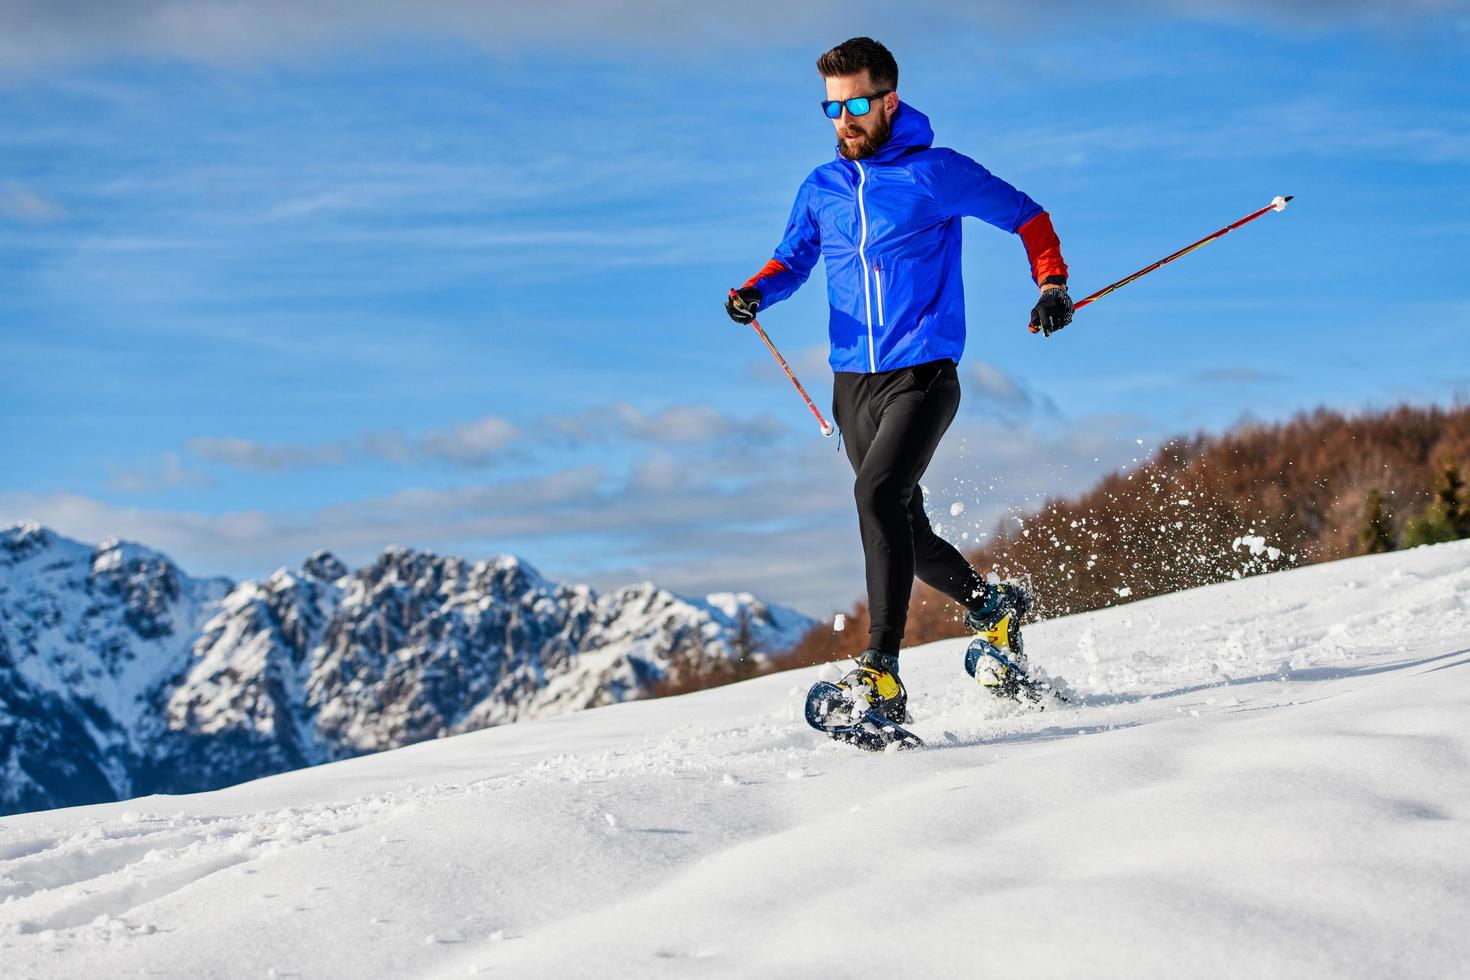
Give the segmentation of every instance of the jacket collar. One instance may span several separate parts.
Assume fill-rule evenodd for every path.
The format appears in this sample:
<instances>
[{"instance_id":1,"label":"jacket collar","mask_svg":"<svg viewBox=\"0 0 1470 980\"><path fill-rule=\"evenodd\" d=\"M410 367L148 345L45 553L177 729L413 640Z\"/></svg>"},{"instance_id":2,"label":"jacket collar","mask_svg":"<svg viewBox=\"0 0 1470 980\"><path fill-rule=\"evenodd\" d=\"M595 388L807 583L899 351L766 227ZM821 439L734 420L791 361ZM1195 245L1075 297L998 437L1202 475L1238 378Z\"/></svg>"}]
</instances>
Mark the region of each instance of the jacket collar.
<instances>
[{"instance_id":1,"label":"jacket collar","mask_svg":"<svg viewBox=\"0 0 1470 980\"><path fill-rule=\"evenodd\" d=\"M893 162L909 154L932 146L934 135L929 119L925 114L900 100L898 109L893 118L890 137L873 156L866 158L860 162L867 164L883 164ZM836 156L845 160L840 154L840 145Z\"/></svg>"}]
</instances>

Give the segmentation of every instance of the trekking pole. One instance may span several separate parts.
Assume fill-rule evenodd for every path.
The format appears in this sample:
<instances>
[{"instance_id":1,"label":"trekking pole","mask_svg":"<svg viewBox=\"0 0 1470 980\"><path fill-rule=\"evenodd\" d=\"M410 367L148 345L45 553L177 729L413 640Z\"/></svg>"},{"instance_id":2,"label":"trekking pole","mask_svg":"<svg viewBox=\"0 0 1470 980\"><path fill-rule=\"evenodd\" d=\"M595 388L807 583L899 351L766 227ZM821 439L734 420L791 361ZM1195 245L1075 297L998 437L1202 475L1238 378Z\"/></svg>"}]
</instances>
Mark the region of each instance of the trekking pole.
<instances>
[{"instance_id":1,"label":"trekking pole","mask_svg":"<svg viewBox=\"0 0 1470 980\"><path fill-rule=\"evenodd\" d=\"M835 427L828 423L798 380L783 357L758 322L752 317L751 324L779 363L805 402L820 424L823 437L831 437L835 431ZM731 295L735 297L736 293L732 288Z\"/></svg>"},{"instance_id":2,"label":"trekking pole","mask_svg":"<svg viewBox=\"0 0 1470 980\"><path fill-rule=\"evenodd\" d=\"M1076 302L1073 309L1078 310L1143 276L1257 218L1269 211L1284 211L1288 202L1292 200L1295 195L1276 196L1270 204L1258 210L1188 246ZM1038 333L1042 328L1038 325L1031 325L1028 329L1033 333Z\"/></svg>"}]
</instances>

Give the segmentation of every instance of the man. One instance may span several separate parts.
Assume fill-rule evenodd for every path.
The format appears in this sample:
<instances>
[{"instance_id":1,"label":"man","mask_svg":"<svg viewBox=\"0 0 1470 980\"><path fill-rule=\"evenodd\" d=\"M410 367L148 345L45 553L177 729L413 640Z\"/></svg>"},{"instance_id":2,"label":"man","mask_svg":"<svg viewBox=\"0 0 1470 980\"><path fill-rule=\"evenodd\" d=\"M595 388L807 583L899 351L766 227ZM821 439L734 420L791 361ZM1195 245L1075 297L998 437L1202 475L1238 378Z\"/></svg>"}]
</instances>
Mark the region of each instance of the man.
<instances>
[{"instance_id":1,"label":"man","mask_svg":"<svg viewBox=\"0 0 1470 980\"><path fill-rule=\"evenodd\" d=\"M965 326L960 265L962 215L972 215L1021 237L1040 293L1031 321L1048 334L1071 321L1072 303L1066 291L1067 271L1048 214L1029 197L955 150L932 147L933 133L926 115L899 100L897 64L883 44L860 36L827 51L816 61L828 95L821 107L836 129L837 158L814 169L799 189L782 242L769 262L726 301L728 315L741 324L795 292L821 256L827 264L831 366L835 373L833 412L856 476L854 488L866 566L870 629L868 648L842 684L896 722L906 716L906 693L898 676L900 651L914 575L962 605L970 629L1001 631L1029 610L1029 596L1016 584L988 585L955 548L935 534L925 513L919 482L956 412L961 394L955 366L963 353ZM1006 679L996 674L985 681L1000 686Z\"/></svg>"}]
</instances>

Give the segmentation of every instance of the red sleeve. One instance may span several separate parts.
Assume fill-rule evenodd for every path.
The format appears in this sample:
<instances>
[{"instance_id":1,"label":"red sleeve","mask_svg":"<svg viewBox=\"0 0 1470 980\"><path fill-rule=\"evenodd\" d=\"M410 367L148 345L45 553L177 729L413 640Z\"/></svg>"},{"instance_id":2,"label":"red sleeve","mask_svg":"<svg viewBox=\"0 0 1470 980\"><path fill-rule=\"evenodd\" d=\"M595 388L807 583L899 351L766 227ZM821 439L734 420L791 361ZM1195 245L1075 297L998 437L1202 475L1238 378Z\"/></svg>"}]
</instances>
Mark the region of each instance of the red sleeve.
<instances>
[{"instance_id":1,"label":"red sleeve","mask_svg":"<svg viewBox=\"0 0 1470 980\"><path fill-rule=\"evenodd\" d=\"M1067 277L1067 267L1062 257L1059 240L1054 230L1048 212L1042 211L1017 228L1017 234L1022 238L1031 267L1033 280L1039 283L1049 276Z\"/></svg>"},{"instance_id":2,"label":"red sleeve","mask_svg":"<svg viewBox=\"0 0 1470 980\"><path fill-rule=\"evenodd\" d=\"M753 276L744 283L741 288L747 288L753 286L759 287L759 280L783 271L787 271L789 267L779 259L772 258Z\"/></svg>"}]
</instances>

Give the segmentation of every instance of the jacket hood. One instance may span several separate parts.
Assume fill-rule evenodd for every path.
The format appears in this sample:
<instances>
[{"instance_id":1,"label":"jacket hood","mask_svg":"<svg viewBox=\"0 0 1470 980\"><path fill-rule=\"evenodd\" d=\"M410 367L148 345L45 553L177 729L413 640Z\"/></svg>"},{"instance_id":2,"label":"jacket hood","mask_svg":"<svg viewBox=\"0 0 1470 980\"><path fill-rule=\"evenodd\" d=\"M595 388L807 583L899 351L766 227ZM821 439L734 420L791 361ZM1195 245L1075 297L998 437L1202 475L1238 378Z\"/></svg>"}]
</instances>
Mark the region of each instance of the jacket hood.
<instances>
[{"instance_id":1,"label":"jacket hood","mask_svg":"<svg viewBox=\"0 0 1470 980\"><path fill-rule=\"evenodd\" d=\"M934 134L928 116L900 100L898 109L892 120L890 137L874 155L861 161L865 163L889 163L915 151L929 148L933 142ZM837 144L837 155L839 159L844 159Z\"/></svg>"}]
</instances>

